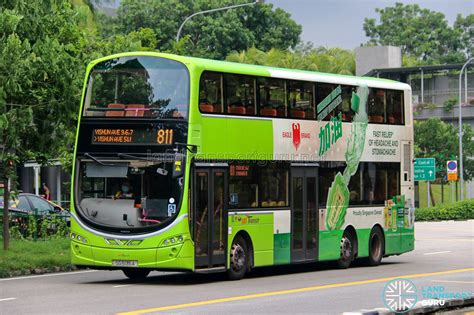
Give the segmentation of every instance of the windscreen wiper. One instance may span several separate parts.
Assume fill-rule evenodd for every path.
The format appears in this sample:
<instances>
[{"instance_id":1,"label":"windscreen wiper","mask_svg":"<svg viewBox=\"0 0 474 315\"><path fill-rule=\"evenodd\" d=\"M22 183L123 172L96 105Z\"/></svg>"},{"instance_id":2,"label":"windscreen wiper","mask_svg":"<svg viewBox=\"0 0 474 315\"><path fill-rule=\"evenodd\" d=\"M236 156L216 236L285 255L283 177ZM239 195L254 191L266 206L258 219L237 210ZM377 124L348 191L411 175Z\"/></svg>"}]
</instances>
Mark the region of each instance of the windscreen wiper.
<instances>
[{"instance_id":1,"label":"windscreen wiper","mask_svg":"<svg viewBox=\"0 0 474 315\"><path fill-rule=\"evenodd\" d=\"M120 158L128 158L140 160L147 160L150 158L148 157L144 157L136 156L128 154L121 153L117 153L117 156Z\"/></svg>"},{"instance_id":2,"label":"windscreen wiper","mask_svg":"<svg viewBox=\"0 0 474 315\"><path fill-rule=\"evenodd\" d=\"M91 155L88 153L84 153L84 156L89 158L93 160L95 162L103 166L118 166L115 164L105 163L101 161L95 157Z\"/></svg>"}]
</instances>

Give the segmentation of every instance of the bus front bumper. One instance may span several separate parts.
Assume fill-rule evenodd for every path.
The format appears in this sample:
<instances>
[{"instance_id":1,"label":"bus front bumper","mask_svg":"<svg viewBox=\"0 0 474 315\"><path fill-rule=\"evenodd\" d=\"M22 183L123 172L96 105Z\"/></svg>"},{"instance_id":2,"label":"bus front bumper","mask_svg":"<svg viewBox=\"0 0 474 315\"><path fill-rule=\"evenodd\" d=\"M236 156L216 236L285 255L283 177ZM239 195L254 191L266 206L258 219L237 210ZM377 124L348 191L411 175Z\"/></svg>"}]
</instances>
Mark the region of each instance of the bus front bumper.
<instances>
[{"instance_id":1,"label":"bus front bumper","mask_svg":"<svg viewBox=\"0 0 474 315\"><path fill-rule=\"evenodd\" d=\"M114 262L127 261L131 262L135 261L139 267L166 270L168 269L173 270L179 269L184 270L194 270L193 247L191 240L186 240L184 243L166 247L137 249L111 248L97 247L73 241L71 243L71 260L73 265L104 269L121 269L124 267L116 266Z\"/></svg>"}]
</instances>

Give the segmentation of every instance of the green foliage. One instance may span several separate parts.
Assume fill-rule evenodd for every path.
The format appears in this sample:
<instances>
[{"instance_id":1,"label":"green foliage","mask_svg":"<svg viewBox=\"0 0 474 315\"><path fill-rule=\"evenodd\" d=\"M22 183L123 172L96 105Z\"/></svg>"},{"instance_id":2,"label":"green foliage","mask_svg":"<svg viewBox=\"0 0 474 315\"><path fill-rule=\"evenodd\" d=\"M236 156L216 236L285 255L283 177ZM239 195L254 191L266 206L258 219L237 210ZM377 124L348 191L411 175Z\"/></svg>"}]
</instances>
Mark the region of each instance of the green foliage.
<instances>
[{"instance_id":1,"label":"green foliage","mask_svg":"<svg viewBox=\"0 0 474 315\"><path fill-rule=\"evenodd\" d=\"M415 221L428 221L451 220L470 220L474 219L474 199L469 199L471 200L462 201L448 205L439 205L435 207L425 208L419 208L415 210Z\"/></svg>"},{"instance_id":2,"label":"green foliage","mask_svg":"<svg viewBox=\"0 0 474 315\"><path fill-rule=\"evenodd\" d=\"M466 58L472 56L472 45L474 18L474 13L464 17L458 15L457 19L453 26L450 26L443 13L428 10L422 8L416 4L408 4L396 3L395 6L375 10L379 15L379 21L373 18L365 18L363 27L366 34L370 39L368 44L401 46L403 54L415 59L404 59L404 65L415 65L412 61L419 61L420 64L431 63L430 64L463 62Z\"/></svg>"},{"instance_id":3,"label":"green foliage","mask_svg":"<svg viewBox=\"0 0 474 315\"><path fill-rule=\"evenodd\" d=\"M86 66L90 61L113 53L136 50L150 50L156 46L155 33L150 29L139 29L125 35L116 35L103 39L97 36L91 9L90 2L81 0L73 1L74 7L68 0L47 0L43 1L11 0L0 8L0 139L5 148L0 153L0 174L11 179L15 178L15 168L5 169L6 161L10 160L19 163L26 160L35 160L43 164L52 159L60 159L67 168L71 165L76 123Z\"/></svg>"},{"instance_id":4,"label":"green foliage","mask_svg":"<svg viewBox=\"0 0 474 315\"><path fill-rule=\"evenodd\" d=\"M219 59L223 59L232 51L241 51L253 46L266 52L272 48L283 49L297 46L302 27L292 20L288 13L278 8L273 11L272 4L262 4L199 15L192 18L184 25L181 36L188 39L176 46L176 35L179 27L184 20L193 13L216 8L220 8L235 4L248 3L248 0L203 0L191 1L165 0L161 1L147 0L122 0L115 17L105 17L98 19L101 32L104 38L118 34L128 34L140 29L145 28L153 30L155 38L153 49L169 52L178 52L182 54Z\"/></svg>"},{"instance_id":5,"label":"green foliage","mask_svg":"<svg viewBox=\"0 0 474 315\"><path fill-rule=\"evenodd\" d=\"M61 271L72 270L73 268L70 262L70 240L65 238L34 242L26 240L12 240L10 250L6 251L0 248L0 278L5 277L24 275L34 273L56 272Z\"/></svg>"},{"instance_id":6,"label":"green foliage","mask_svg":"<svg viewBox=\"0 0 474 315\"><path fill-rule=\"evenodd\" d=\"M31 240L57 238L63 238L68 236L69 232L69 228L65 216L61 216L57 214L54 214L50 216L34 215L13 214L9 216L10 233L11 239L26 239ZM3 216L0 214L0 221L3 221Z\"/></svg>"},{"instance_id":7,"label":"green foliage","mask_svg":"<svg viewBox=\"0 0 474 315\"><path fill-rule=\"evenodd\" d=\"M456 106L458 103L458 98L454 96L444 101L443 105L446 112L447 110L448 112L452 110L454 106Z\"/></svg>"},{"instance_id":8,"label":"green foliage","mask_svg":"<svg viewBox=\"0 0 474 315\"><path fill-rule=\"evenodd\" d=\"M442 122L439 118L431 118L425 121L415 121L414 126L415 148L415 157L419 158L428 157L435 157L438 169L438 175L445 176L445 165L448 160L456 159L459 153L458 129L451 124ZM474 156L474 143L472 139L474 136L474 130L467 124L463 124L463 153L464 179L467 180L474 178L474 161L470 157Z\"/></svg>"},{"instance_id":9,"label":"green foliage","mask_svg":"<svg viewBox=\"0 0 474 315\"><path fill-rule=\"evenodd\" d=\"M272 49L267 52L262 51L254 47L242 52L234 52L228 55L226 60L235 62L286 68L298 69L314 71L352 75L355 73L355 61L353 53L350 51L338 48L327 48L323 47L315 48L311 46L299 46L293 51Z\"/></svg>"}]
</instances>

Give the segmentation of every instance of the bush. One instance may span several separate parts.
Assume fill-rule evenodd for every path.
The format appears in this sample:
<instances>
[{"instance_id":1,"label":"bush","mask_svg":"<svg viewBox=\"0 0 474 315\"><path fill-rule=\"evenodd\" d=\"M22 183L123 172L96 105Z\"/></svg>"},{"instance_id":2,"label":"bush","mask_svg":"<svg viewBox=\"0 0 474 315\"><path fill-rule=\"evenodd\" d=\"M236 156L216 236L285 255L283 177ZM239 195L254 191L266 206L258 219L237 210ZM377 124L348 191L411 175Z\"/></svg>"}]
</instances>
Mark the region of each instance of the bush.
<instances>
[{"instance_id":1,"label":"bush","mask_svg":"<svg viewBox=\"0 0 474 315\"><path fill-rule=\"evenodd\" d=\"M439 205L434 207L426 208L420 208L416 209L415 214L415 221L428 221L451 220L463 220L474 219L474 199L470 199L468 200L459 202L447 205Z\"/></svg>"},{"instance_id":2,"label":"bush","mask_svg":"<svg viewBox=\"0 0 474 315\"><path fill-rule=\"evenodd\" d=\"M458 98L453 96L445 101L444 101L443 105L445 110L446 111L448 112L452 110L454 106L458 104Z\"/></svg>"}]
</instances>

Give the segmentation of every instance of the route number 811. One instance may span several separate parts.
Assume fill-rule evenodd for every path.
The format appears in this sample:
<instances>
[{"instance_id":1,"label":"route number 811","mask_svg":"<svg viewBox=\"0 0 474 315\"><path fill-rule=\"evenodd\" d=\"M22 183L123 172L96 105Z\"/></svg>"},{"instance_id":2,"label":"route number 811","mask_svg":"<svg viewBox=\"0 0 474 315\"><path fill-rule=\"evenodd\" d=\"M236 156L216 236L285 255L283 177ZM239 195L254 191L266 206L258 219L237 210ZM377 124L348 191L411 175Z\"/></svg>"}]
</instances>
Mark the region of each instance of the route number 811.
<instances>
[{"instance_id":1,"label":"route number 811","mask_svg":"<svg viewBox=\"0 0 474 315\"><path fill-rule=\"evenodd\" d=\"M162 144L169 145L173 143L173 129L160 129L159 131L158 129L156 140L157 144Z\"/></svg>"}]
</instances>

